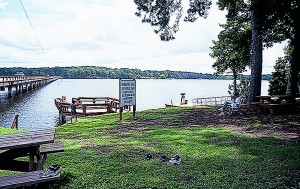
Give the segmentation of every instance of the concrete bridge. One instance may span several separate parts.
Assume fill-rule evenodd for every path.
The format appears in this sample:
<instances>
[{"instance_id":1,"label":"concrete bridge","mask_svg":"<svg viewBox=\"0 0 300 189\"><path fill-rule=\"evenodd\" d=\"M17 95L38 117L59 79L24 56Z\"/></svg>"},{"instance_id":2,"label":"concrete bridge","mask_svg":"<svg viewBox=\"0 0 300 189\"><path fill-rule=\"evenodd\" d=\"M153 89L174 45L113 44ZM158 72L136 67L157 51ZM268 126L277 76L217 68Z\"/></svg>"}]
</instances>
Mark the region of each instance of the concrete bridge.
<instances>
[{"instance_id":1,"label":"concrete bridge","mask_svg":"<svg viewBox=\"0 0 300 189\"><path fill-rule=\"evenodd\" d=\"M21 93L29 90L31 90L47 84L59 79L59 77L55 76L33 76L15 75L13 76L0 76L0 90L3 91L8 90L8 96L12 96L13 87L17 92Z\"/></svg>"}]
</instances>

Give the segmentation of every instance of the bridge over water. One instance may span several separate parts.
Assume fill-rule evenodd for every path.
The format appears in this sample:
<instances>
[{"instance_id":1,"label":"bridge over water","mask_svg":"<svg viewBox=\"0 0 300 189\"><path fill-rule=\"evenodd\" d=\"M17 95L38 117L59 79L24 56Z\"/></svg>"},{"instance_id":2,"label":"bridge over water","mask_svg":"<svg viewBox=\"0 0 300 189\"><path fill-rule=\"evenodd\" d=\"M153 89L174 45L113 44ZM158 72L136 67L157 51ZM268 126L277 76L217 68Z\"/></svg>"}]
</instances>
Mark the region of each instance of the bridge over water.
<instances>
[{"instance_id":1,"label":"bridge over water","mask_svg":"<svg viewBox=\"0 0 300 189\"><path fill-rule=\"evenodd\" d=\"M3 91L7 90L8 92L8 96L11 96L12 94L13 89L15 89L17 93L20 93L28 91L50 83L60 78L56 76L33 76L15 75L13 76L0 76L0 90Z\"/></svg>"}]
</instances>

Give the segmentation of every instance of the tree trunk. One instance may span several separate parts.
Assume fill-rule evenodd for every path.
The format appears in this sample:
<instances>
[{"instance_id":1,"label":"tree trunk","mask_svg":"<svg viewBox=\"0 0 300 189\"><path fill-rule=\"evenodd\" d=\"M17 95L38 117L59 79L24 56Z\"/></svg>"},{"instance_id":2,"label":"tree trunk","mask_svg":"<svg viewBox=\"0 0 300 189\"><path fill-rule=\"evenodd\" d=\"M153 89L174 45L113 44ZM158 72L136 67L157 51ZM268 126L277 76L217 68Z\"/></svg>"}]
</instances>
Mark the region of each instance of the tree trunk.
<instances>
[{"instance_id":1,"label":"tree trunk","mask_svg":"<svg viewBox=\"0 0 300 189\"><path fill-rule=\"evenodd\" d=\"M238 93L237 92L237 74L234 68L233 71L233 82L234 90L234 94Z\"/></svg>"},{"instance_id":2,"label":"tree trunk","mask_svg":"<svg viewBox=\"0 0 300 189\"><path fill-rule=\"evenodd\" d=\"M252 29L252 55L251 74L250 87L250 91L248 99L248 104L249 104L255 100L255 97L260 95L261 94L261 90L262 70L262 52L263 48L262 43L261 30L259 20L255 6L253 6L252 9L251 13ZM257 0L252 0L252 5L254 5L256 1Z\"/></svg>"},{"instance_id":3,"label":"tree trunk","mask_svg":"<svg viewBox=\"0 0 300 189\"><path fill-rule=\"evenodd\" d=\"M299 89L298 84L299 78L298 78L300 59L300 30L299 32L300 26L296 26L298 27L295 27L295 35L293 40L292 38L291 44L293 48L293 49L290 62L290 71L289 76L287 89L286 94L290 96L297 97L295 96L299 95ZM298 21L297 23L299 24L300 22Z\"/></svg>"}]
</instances>

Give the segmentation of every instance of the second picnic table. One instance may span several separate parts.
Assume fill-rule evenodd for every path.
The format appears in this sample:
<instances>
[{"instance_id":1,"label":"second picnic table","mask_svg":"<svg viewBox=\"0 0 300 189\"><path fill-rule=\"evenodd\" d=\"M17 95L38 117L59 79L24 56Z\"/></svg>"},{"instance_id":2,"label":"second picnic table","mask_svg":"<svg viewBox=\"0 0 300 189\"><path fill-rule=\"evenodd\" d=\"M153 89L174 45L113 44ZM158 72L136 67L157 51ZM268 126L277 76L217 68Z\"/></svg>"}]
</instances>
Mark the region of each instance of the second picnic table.
<instances>
[{"instance_id":1,"label":"second picnic table","mask_svg":"<svg viewBox=\"0 0 300 189\"><path fill-rule=\"evenodd\" d=\"M260 99L259 100L259 102L255 102L251 104L259 108L259 111L268 110L270 110L271 114L293 113L296 111L297 107L296 101L294 97L287 95L276 95L272 96L257 96L256 98Z\"/></svg>"},{"instance_id":2,"label":"second picnic table","mask_svg":"<svg viewBox=\"0 0 300 189\"><path fill-rule=\"evenodd\" d=\"M6 188L22 186L34 184L41 182L57 179L61 176L59 175L52 178L40 178L39 174L43 168L43 165L46 159L48 153L63 151L63 145L52 145L54 142L55 132L55 128L51 129L32 131L13 134L0 135L0 170L9 170L23 172L28 172L28 173L9 176L0 177L0 188ZM16 160L16 158L25 157L29 157L28 161L24 161ZM51 146L42 147L44 144L51 144ZM15 179L15 183L14 184L13 179Z\"/></svg>"}]
</instances>

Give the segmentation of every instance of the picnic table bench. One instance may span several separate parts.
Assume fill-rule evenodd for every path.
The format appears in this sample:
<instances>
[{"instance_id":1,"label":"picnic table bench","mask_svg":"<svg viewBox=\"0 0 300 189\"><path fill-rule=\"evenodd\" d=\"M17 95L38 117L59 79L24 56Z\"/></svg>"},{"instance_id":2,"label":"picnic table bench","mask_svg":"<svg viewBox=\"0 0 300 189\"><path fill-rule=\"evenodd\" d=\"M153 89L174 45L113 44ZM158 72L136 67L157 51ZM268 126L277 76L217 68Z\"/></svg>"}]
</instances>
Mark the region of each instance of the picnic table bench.
<instances>
[{"instance_id":1,"label":"picnic table bench","mask_svg":"<svg viewBox=\"0 0 300 189\"><path fill-rule=\"evenodd\" d=\"M43 170L39 170L41 171L35 171L24 173L19 174L15 175L7 176L0 177L0 188L3 189L13 188L31 185L40 183L45 182L52 181L56 180L60 178L60 173L54 176L43 178L40 177L40 174L42 174Z\"/></svg>"},{"instance_id":2,"label":"picnic table bench","mask_svg":"<svg viewBox=\"0 0 300 189\"><path fill-rule=\"evenodd\" d=\"M53 176L45 178L40 177L40 173L43 172L43 165L47 157L47 153L52 153L64 151L62 144L54 144L55 129L47 129L43 130L32 131L14 134L0 135L0 169L5 170L9 170L23 172L28 172L9 176L4 176L0 177L0 188L12 188L22 186L30 185L48 181L56 180L60 178L60 174ZM27 156L29 157L28 161L15 160L20 157L25 157Z\"/></svg>"},{"instance_id":3,"label":"picnic table bench","mask_svg":"<svg viewBox=\"0 0 300 189\"><path fill-rule=\"evenodd\" d=\"M260 113L268 111L272 114L274 115L279 114L291 113L295 113L297 109L297 104L295 98L292 97L287 95L277 95L273 96L257 96L256 98L260 99L259 100L259 102L253 102L251 103L252 107L254 107L258 109L259 113Z\"/></svg>"}]
</instances>

